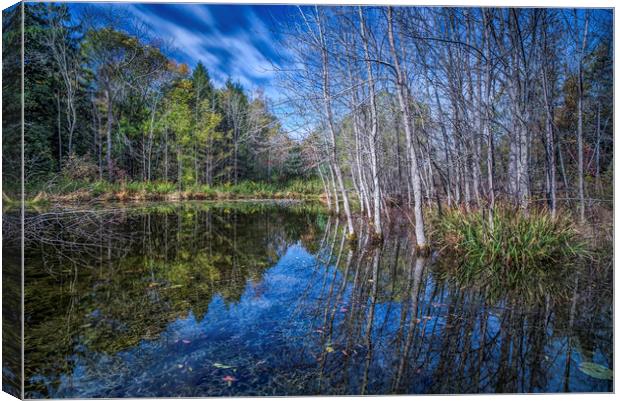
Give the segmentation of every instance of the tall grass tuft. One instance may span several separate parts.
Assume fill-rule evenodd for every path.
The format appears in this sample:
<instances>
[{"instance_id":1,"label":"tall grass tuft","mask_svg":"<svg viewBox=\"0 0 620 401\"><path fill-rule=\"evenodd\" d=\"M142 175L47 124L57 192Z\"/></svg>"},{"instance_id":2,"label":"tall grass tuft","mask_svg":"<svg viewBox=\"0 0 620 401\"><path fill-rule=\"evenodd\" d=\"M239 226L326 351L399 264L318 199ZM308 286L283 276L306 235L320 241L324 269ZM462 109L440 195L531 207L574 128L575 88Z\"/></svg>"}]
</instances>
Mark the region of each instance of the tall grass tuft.
<instances>
[{"instance_id":1,"label":"tall grass tuft","mask_svg":"<svg viewBox=\"0 0 620 401\"><path fill-rule=\"evenodd\" d=\"M487 215L481 211L450 210L434 219L434 241L445 249L452 251L458 258L453 267L460 278L467 283L496 284L505 289L516 289L526 291L544 291L544 287L560 276L578 260L588 254L585 242L581 240L573 222L567 218L561 217L554 219L545 211L532 211L527 214L506 209L497 209L490 223Z\"/></svg>"}]
</instances>

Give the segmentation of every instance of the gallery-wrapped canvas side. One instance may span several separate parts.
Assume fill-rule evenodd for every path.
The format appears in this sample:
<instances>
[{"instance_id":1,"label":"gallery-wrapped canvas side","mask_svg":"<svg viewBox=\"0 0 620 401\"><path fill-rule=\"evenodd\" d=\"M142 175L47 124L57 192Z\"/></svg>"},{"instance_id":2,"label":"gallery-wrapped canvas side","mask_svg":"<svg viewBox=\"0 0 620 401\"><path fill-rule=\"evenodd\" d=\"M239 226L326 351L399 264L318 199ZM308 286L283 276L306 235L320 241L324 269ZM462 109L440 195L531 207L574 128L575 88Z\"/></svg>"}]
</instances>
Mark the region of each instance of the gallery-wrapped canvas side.
<instances>
[{"instance_id":1,"label":"gallery-wrapped canvas side","mask_svg":"<svg viewBox=\"0 0 620 401\"><path fill-rule=\"evenodd\" d=\"M23 132L22 91L23 17L22 2L2 11L2 52L3 56L2 75L2 193L3 200L2 219L2 295L2 390L18 398L23 398L22 380L23 368L22 348L23 344L22 313L22 275L23 221L22 217L23 195Z\"/></svg>"}]
</instances>

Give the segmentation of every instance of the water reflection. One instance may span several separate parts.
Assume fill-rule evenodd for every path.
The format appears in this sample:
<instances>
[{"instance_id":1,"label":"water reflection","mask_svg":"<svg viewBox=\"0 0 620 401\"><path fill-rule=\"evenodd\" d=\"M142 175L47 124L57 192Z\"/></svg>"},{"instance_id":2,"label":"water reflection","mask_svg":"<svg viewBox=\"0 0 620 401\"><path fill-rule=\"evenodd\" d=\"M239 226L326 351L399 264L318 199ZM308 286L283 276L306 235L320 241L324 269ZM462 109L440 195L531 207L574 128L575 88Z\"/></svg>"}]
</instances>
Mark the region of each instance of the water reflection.
<instances>
[{"instance_id":1,"label":"water reflection","mask_svg":"<svg viewBox=\"0 0 620 401\"><path fill-rule=\"evenodd\" d=\"M21 341L22 335L22 313L21 306L22 292L21 281L22 275L20 243L21 235L21 216L20 211L15 211L10 218L3 214L2 225L3 236L2 245L3 260L2 269L2 390L18 398L23 396L21 389L22 375L21 377L22 355Z\"/></svg>"},{"instance_id":2,"label":"water reflection","mask_svg":"<svg viewBox=\"0 0 620 401\"><path fill-rule=\"evenodd\" d=\"M98 212L98 217L59 218L38 222L38 233L28 246L26 277L26 397L104 397L434 393L612 391L612 382L589 377L578 369L584 360L612 367L611 269L596 269L565 283L571 297L551 297L525 305L516 294L507 294L499 301L489 301L488 288L463 288L431 259L416 258L406 236L393 234L379 247L372 247L362 231L356 244L347 244L343 223L309 207L263 203L259 204L202 204L166 205Z\"/></svg>"}]
</instances>

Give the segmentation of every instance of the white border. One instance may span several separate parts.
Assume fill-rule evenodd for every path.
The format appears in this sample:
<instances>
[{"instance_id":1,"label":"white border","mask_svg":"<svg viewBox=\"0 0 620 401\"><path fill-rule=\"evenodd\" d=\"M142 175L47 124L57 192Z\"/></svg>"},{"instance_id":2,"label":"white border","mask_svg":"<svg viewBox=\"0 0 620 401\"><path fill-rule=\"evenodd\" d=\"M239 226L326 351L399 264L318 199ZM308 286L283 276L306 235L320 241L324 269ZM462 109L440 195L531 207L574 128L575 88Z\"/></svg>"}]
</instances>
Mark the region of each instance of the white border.
<instances>
[{"instance_id":1,"label":"white border","mask_svg":"<svg viewBox=\"0 0 620 401\"><path fill-rule=\"evenodd\" d=\"M371 1L359 0L299 0L295 1L277 0L250 0L216 1L212 0L194 1L164 0L140 0L134 1L119 0L115 1L96 1L100 2L143 3L172 3L253 4L322 4L326 5L335 4L417 5L436 6L464 6L521 7L614 8L616 3L612 0L568 0L558 1L540 0L536 1L528 0L479 0L475 1L467 0L425 0L419 1L403 0L375 0ZM574 394L559 393L559 394L513 395L423 395L377 396L371 398L385 400L403 399L454 400L456 396L468 399L475 397L481 397L485 400L522 400L528 397L533 397L544 400L577 400L581 399L596 400L608 400L615 399L615 394L592 394L588 393ZM614 371L617 367L616 356L618 340L617 319L616 311L618 304L618 298L614 292L614 365ZM614 18L614 55L618 54L619 45L617 23L618 19ZM283 397L236 397L235 400L277 400ZM614 207L614 256L618 238L618 228L616 216L616 211ZM14 0L0 0L0 7L4 9L16 3ZM614 257L614 288L618 275L618 260ZM4 392L0 392L0 401L16 400ZM615 81L614 94L614 104L618 104L618 85ZM614 138L618 131L617 116L614 109ZM619 171L620 162L616 156L613 164L615 172ZM291 400L306 400L310 397L285 397ZM614 377L614 389L618 389L618 373ZM614 178L614 186L620 183L617 172ZM617 75L618 64L614 62L614 79ZM94 2L86 0L75 0L72 2ZM175 398L179 400L196 400L189 398ZM136 400L149 400L149 398L140 398ZM0 162L0 177L2 167ZM323 398L337 398L335 397L319 397ZM0 74L0 88L2 78ZM0 299L2 294L0 286Z\"/></svg>"}]
</instances>

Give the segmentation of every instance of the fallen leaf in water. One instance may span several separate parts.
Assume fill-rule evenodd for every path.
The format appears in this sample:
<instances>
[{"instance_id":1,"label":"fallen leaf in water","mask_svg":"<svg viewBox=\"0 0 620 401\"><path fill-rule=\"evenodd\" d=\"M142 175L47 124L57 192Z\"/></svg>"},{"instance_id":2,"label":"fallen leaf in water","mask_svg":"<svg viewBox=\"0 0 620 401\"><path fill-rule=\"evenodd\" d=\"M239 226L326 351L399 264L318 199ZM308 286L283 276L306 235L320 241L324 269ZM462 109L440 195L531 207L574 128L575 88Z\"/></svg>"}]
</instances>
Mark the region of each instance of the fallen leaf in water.
<instances>
[{"instance_id":1,"label":"fallen leaf in water","mask_svg":"<svg viewBox=\"0 0 620 401\"><path fill-rule=\"evenodd\" d=\"M189 372L190 371L193 371L192 367L188 367Z\"/></svg>"},{"instance_id":2,"label":"fallen leaf in water","mask_svg":"<svg viewBox=\"0 0 620 401\"><path fill-rule=\"evenodd\" d=\"M334 352L334 351L333 347L329 346L326 347L326 352L330 353L333 352Z\"/></svg>"},{"instance_id":3,"label":"fallen leaf in water","mask_svg":"<svg viewBox=\"0 0 620 401\"><path fill-rule=\"evenodd\" d=\"M213 363L213 366L220 369L231 369L236 367L228 365L227 365L216 362L217 363Z\"/></svg>"},{"instance_id":4,"label":"fallen leaf in water","mask_svg":"<svg viewBox=\"0 0 620 401\"><path fill-rule=\"evenodd\" d=\"M346 356L350 356L349 355L346 350L342 350L341 352Z\"/></svg>"},{"instance_id":5,"label":"fallen leaf in water","mask_svg":"<svg viewBox=\"0 0 620 401\"><path fill-rule=\"evenodd\" d=\"M183 368L184 365L182 364L178 364L177 367L179 368Z\"/></svg>"},{"instance_id":6,"label":"fallen leaf in water","mask_svg":"<svg viewBox=\"0 0 620 401\"><path fill-rule=\"evenodd\" d=\"M163 290L174 289L180 288L184 286L179 284L177 285L173 285L168 287L162 288Z\"/></svg>"},{"instance_id":7,"label":"fallen leaf in water","mask_svg":"<svg viewBox=\"0 0 620 401\"><path fill-rule=\"evenodd\" d=\"M159 285L160 284L156 282L153 282L149 283L148 287L151 288L155 287Z\"/></svg>"},{"instance_id":8,"label":"fallen leaf in water","mask_svg":"<svg viewBox=\"0 0 620 401\"><path fill-rule=\"evenodd\" d=\"M602 365L596 363L590 362L582 362L579 366L579 370L585 374L594 378L602 380L613 380L613 370L610 369Z\"/></svg>"}]
</instances>

